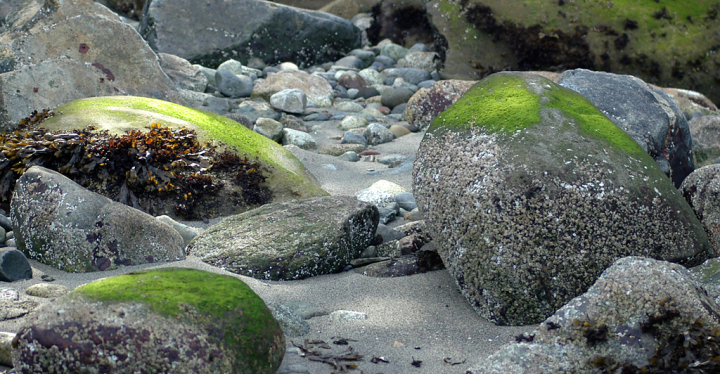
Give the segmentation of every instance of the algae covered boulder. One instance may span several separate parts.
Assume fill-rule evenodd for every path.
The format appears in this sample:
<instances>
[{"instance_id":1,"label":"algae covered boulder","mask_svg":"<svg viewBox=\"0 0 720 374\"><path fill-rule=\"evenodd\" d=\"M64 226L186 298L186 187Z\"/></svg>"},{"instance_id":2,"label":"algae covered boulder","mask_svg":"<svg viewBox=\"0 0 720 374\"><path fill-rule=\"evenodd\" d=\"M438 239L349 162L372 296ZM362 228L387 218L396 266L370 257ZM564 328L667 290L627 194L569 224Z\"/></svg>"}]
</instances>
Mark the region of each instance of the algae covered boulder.
<instances>
[{"instance_id":1,"label":"algae covered boulder","mask_svg":"<svg viewBox=\"0 0 720 374\"><path fill-rule=\"evenodd\" d=\"M215 145L217 153L225 150L242 159L246 159L246 176L261 173L262 177L254 182L239 189L234 183L237 175L223 174L221 167L216 164L209 164L205 152L182 154L183 163L194 170L192 177L185 185L197 185L205 176L213 176L219 183L213 186L216 191L199 197L191 213L197 216L212 218L217 216L236 214L260 203L328 195L319 186L313 175L286 149L240 124L220 115L159 100L139 97L113 97L84 98L56 108L54 116L42 122L41 126L51 131L69 132L92 125L95 132L107 131L110 135L121 136L133 131L146 133L152 130L156 134L162 133L162 129L150 127L155 124L175 130L183 129L194 132L196 137L189 143ZM174 217L185 210L175 208L198 195L202 189L188 190L177 190L179 182L174 182L159 193L145 198L141 196L127 198L128 192L119 187L113 189L90 185L91 189L116 200L122 196L132 205L155 215L169 215ZM137 160L137 165L130 165L138 176L144 170L151 172L156 180L163 179L163 171L146 167L146 160L154 156L176 151L180 145L172 142L192 135L185 132L180 132L165 139L153 138L146 141L172 144L174 148L166 147ZM110 171L110 175L123 179L128 170ZM103 150L102 156L111 151ZM100 159L99 164L108 164ZM130 142L137 137L131 137Z\"/></svg>"},{"instance_id":2,"label":"algae covered boulder","mask_svg":"<svg viewBox=\"0 0 720 374\"><path fill-rule=\"evenodd\" d=\"M236 278L192 269L169 268L135 272L99 280L79 287L64 297L48 304L27 318L13 342L13 365L18 372L27 373L137 373L237 373L249 374L274 373L281 363L285 349L284 336L278 323L262 300L244 283Z\"/></svg>"},{"instance_id":3,"label":"algae covered boulder","mask_svg":"<svg viewBox=\"0 0 720 374\"><path fill-rule=\"evenodd\" d=\"M713 255L707 236L692 210L656 164L633 139L610 121L582 96L535 74L525 73L497 73L481 81L433 121L419 148L413 171L413 188L418 206L426 219L429 231L438 244L438 252L463 294L481 316L498 324L509 325L538 323L574 297L586 291L602 271L620 257L635 255L692 265L698 264Z\"/></svg>"}]
</instances>

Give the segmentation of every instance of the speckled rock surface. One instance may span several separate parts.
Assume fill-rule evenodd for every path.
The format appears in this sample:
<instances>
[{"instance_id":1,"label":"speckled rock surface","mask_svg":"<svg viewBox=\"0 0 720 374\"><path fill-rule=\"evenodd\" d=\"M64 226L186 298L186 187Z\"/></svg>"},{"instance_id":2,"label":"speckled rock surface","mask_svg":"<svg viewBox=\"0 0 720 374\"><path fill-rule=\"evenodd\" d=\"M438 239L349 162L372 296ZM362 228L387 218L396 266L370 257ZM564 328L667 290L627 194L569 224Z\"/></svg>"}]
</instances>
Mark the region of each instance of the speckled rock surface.
<instances>
[{"instance_id":1,"label":"speckled rock surface","mask_svg":"<svg viewBox=\"0 0 720 374\"><path fill-rule=\"evenodd\" d=\"M109 372L128 373L140 372L169 373L215 373L272 374L278 368L285 351L284 337L277 322L263 302L248 286L236 278L190 269L169 268L159 270L141 271L103 279L81 286L66 296L41 308L26 321L13 344L13 361L16 371L23 373L105 373Z\"/></svg>"},{"instance_id":2,"label":"speckled rock surface","mask_svg":"<svg viewBox=\"0 0 720 374\"><path fill-rule=\"evenodd\" d=\"M419 148L413 171L413 189L419 209L423 212L429 231L438 244L438 252L463 294L481 316L497 324L514 325L538 323L593 284L601 272L621 256L636 255L695 265L714 255L705 233L692 210L651 158L626 134L600 113L583 97L535 74L517 73L500 73L491 76L474 86L458 101L434 120Z\"/></svg>"},{"instance_id":3,"label":"speckled rock surface","mask_svg":"<svg viewBox=\"0 0 720 374\"><path fill-rule=\"evenodd\" d=\"M693 141L693 153L695 157L696 167L698 168L712 164L720 155L720 116L716 115L710 115L691 119L688 123Z\"/></svg>"},{"instance_id":4,"label":"speckled rock surface","mask_svg":"<svg viewBox=\"0 0 720 374\"><path fill-rule=\"evenodd\" d=\"M232 272L260 279L279 280L302 279L313 276L341 271L349 262L357 257L372 242L378 224L379 216L377 208L352 197L334 196L268 204L245 213L229 217L197 236L187 248L187 253L200 257L205 262Z\"/></svg>"},{"instance_id":5,"label":"speckled rock surface","mask_svg":"<svg viewBox=\"0 0 720 374\"><path fill-rule=\"evenodd\" d=\"M708 340L708 336L713 336L712 330L720 327L720 308L694 280L689 272L680 265L638 257L627 257L619 260L606 270L588 291L574 299L541 324L537 330L526 334L515 344L510 344L470 368L468 374L512 373L582 373L615 372L624 366L630 372L639 372L643 368L652 372L678 372L677 358L690 360L687 364L708 362L700 367L704 373L717 372L718 367L711 359ZM686 357L683 341L693 346L686 351L706 351L696 357Z\"/></svg>"},{"instance_id":6,"label":"speckled rock surface","mask_svg":"<svg viewBox=\"0 0 720 374\"><path fill-rule=\"evenodd\" d=\"M409 100L404 114L405 120L423 130L427 129L434 118L459 99L464 93L478 81L448 80L437 82L431 87L418 90Z\"/></svg>"},{"instance_id":7,"label":"speckled rock surface","mask_svg":"<svg viewBox=\"0 0 720 374\"><path fill-rule=\"evenodd\" d=\"M692 152L693 144L690 130L686 118L673 99L662 91L655 89L637 77L592 71L583 69L564 71L557 83L580 93L590 101L615 124L626 132L655 160L678 188L685 177L695 169L695 162Z\"/></svg>"},{"instance_id":8,"label":"speckled rock surface","mask_svg":"<svg viewBox=\"0 0 720 374\"><path fill-rule=\"evenodd\" d=\"M34 165L24 173L18 181L11 202L11 214L17 246L28 258L68 272L86 272L113 269L120 265L134 265L146 263L184 260L183 239L177 231L147 214L87 190L59 173Z\"/></svg>"},{"instance_id":9,"label":"speckled rock surface","mask_svg":"<svg viewBox=\"0 0 720 374\"><path fill-rule=\"evenodd\" d=\"M714 249L716 254L720 256L720 165L712 164L696 170L685 179L680 187L680 191L690 205L703 226Z\"/></svg>"}]
</instances>

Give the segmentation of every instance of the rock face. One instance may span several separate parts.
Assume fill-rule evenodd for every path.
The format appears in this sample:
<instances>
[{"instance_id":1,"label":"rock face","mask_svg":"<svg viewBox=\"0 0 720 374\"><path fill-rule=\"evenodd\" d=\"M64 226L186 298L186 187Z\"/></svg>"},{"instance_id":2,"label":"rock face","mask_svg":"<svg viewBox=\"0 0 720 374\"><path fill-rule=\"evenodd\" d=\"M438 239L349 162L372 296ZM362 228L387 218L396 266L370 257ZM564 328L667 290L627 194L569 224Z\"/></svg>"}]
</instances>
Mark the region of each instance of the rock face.
<instances>
[{"instance_id":1,"label":"rock face","mask_svg":"<svg viewBox=\"0 0 720 374\"><path fill-rule=\"evenodd\" d=\"M696 167L700 168L712 164L720 155L720 116L716 115L710 115L691 119L688 123L693 141L693 153L695 157Z\"/></svg>"},{"instance_id":2,"label":"rock face","mask_svg":"<svg viewBox=\"0 0 720 374\"><path fill-rule=\"evenodd\" d=\"M720 367L712 359L718 353L714 342L720 323L720 309L686 269L679 265L640 257L627 257L619 260L606 270L587 292L575 298L542 323L539 328L531 333L518 336L518 343L508 345L469 369L468 373L541 373L642 372L681 372L683 368L701 363L702 372L716 372Z\"/></svg>"},{"instance_id":3,"label":"rock face","mask_svg":"<svg viewBox=\"0 0 720 374\"><path fill-rule=\"evenodd\" d=\"M372 205L358 201L351 197L323 197L317 198L268 204L248 212L230 217L213 226L195 238L187 248L187 253L200 257L205 262L232 272L260 279L279 280L294 280L340 271L361 253L373 241L379 218L378 210Z\"/></svg>"},{"instance_id":4,"label":"rock face","mask_svg":"<svg viewBox=\"0 0 720 374\"><path fill-rule=\"evenodd\" d=\"M0 115L0 129L6 130L14 127L19 120L30 115L33 110L51 109L70 101L87 97L114 95L130 95L150 97L181 103L185 103L171 81L162 71L156 55L132 27L106 8L90 0L69 1L65 0L52 1L32 0L7 17L7 30L0 35L0 100L2 104Z\"/></svg>"},{"instance_id":5,"label":"rock face","mask_svg":"<svg viewBox=\"0 0 720 374\"><path fill-rule=\"evenodd\" d=\"M680 191L692 208L705 229L716 253L720 254L720 165L714 164L696 170L687 177L680 187Z\"/></svg>"},{"instance_id":6,"label":"rock face","mask_svg":"<svg viewBox=\"0 0 720 374\"><path fill-rule=\"evenodd\" d=\"M98 372L227 373L274 373L281 363L285 348L284 336L278 324L264 303L246 284L235 278L192 269L169 268L149 271L140 271L96 281L79 287L64 297L48 304L26 320L13 343L13 363L16 370L25 373ZM62 369L55 366L59 362L63 363Z\"/></svg>"},{"instance_id":7,"label":"rock face","mask_svg":"<svg viewBox=\"0 0 720 374\"><path fill-rule=\"evenodd\" d=\"M253 56L269 64L291 61L304 65L336 60L343 53L360 47L362 32L349 21L326 13L304 10L259 0L234 0L230 1L214 0L199 2L191 0L148 0L141 19L140 32L155 51L174 54L207 67L215 68L229 57L247 63Z\"/></svg>"},{"instance_id":8,"label":"rock face","mask_svg":"<svg viewBox=\"0 0 720 374\"><path fill-rule=\"evenodd\" d=\"M477 82L474 81L450 80L436 82L432 87L419 89L408 101L404 116L409 123L414 125L423 130L427 129L434 118L455 102Z\"/></svg>"},{"instance_id":9,"label":"rock face","mask_svg":"<svg viewBox=\"0 0 720 374\"><path fill-rule=\"evenodd\" d=\"M418 207L426 219L429 231L438 244L438 252L463 294L482 317L501 325L536 324L593 284L601 272L621 256L636 255L695 265L714 255L702 226L691 209L656 164L631 138L594 108L591 103L575 92L557 85L535 74L523 73L498 73L479 82L459 100L434 120L420 146L414 166L413 187Z\"/></svg>"},{"instance_id":10,"label":"rock face","mask_svg":"<svg viewBox=\"0 0 720 374\"><path fill-rule=\"evenodd\" d=\"M278 201L327 195L315 178L291 153L276 143L223 116L163 101L145 98L116 96L112 97L89 98L68 103L58 108L55 116L43 122L42 127L52 131L69 131L77 128L79 123L95 126L96 131L107 131L114 135L120 135L133 130L148 131L148 124L157 123L175 129L183 127L195 131L200 145L208 142L219 145L219 150L229 150L241 157L252 159L257 158L267 171L265 184L272 193L272 201ZM240 213L250 208L242 203L234 203L233 193L240 193L229 183L225 183L224 189L215 196L206 201L205 213L209 218ZM145 206L141 201L138 206L155 215L166 215L178 217L172 208L177 204L174 197L169 195L162 208L155 209L152 205Z\"/></svg>"},{"instance_id":11,"label":"rock face","mask_svg":"<svg viewBox=\"0 0 720 374\"><path fill-rule=\"evenodd\" d=\"M59 173L34 165L24 173L18 181L11 202L11 214L17 247L29 258L68 272L86 272L113 269L120 265L129 265L180 260L184 259L183 240L176 230L147 214L89 191Z\"/></svg>"},{"instance_id":12,"label":"rock face","mask_svg":"<svg viewBox=\"0 0 720 374\"><path fill-rule=\"evenodd\" d=\"M628 134L657 162L660 167L671 179L676 187L680 186L685 177L694 170L695 164L692 152L693 143L689 126L685 117L673 99L663 92L655 89L636 77L619 75L582 69L578 69L564 72L557 83L579 93L589 100L614 123Z\"/></svg>"}]
</instances>

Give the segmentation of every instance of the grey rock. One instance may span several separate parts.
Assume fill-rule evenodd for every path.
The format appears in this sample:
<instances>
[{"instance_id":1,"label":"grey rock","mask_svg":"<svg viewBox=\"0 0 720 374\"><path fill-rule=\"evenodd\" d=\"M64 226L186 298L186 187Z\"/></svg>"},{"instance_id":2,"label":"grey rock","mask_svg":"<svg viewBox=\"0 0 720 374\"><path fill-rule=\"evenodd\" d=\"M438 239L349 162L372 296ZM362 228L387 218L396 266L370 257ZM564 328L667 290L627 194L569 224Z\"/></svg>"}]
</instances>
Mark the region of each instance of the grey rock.
<instances>
[{"instance_id":1,"label":"grey rock","mask_svg":"<svg viewBox=\"0 0 720 374\"><path fill-rule=\"evenodd\" d=\"M204 92L208 84L208 80L206 76L198 67L194 66L188 61L180 57L174 55L163 53L158 53L159 65L178 89L184 89L197 92Z\"/></svg>"},{"instance_id":2,"label":"grey rock","mask_svg":"<svg viewBox=\"0 0 720 374\"><path fill-rule=\"evenodd\" d=\"M18 292L14 289L10 288L0 288L0 301L17 301L19 300L19 296Z\"/></svg>"},{"instance_id":3,"label":"grey rock","mask_svg":"<svg viewBox=\"0 0 720 374\"><path fill-rule=\"evenodd\" d=\"M360 201L366 202L374 205L378 207L384 207L394 202L395 203L394 194L378 189L373 188L369 188L361 191L356 194L356 198Z\"/></svg>"},{"instance_id":4,"label":"grey rock","mask_svg":"<svg viewBox=\"0 0 720 374\"><path fill-rule=\"evenodd\" d=\"M441 61L439 55L435 52L412 52L414 53L409 53L402 59L398 60L397 65L400 68L415 68L424 70L430 72L435 70L438 68ZM432 78L428 75L428 79Z\"/></svg>"},{"instance_id":5,"label":"grey rock","mask_svg":"<svg viewBox=\"0 0 720 374\"><path fill-rule=\"evenodd\" d=\"M320 310L311 304L303 301L288 301L281 304L289 309L302 318L307 320L312 318L318 316L326 315L327 313Z\"/></svg>"},{"instance_id":6,"label":"grey rock","mask_svg":"<svg viewBox=\"0 0 720 374\"><path fill-rule=\"evenodd\" d=\"M395 200L401 208L406 210L411 211L417 208L417 205L414 197L412 193L408 192L403 192L395 195Z\"/></svg>"},{"instance_id":7,"label":"grey rock","mask_svg":"<svg viewBox=\"0 0 720 374\"><path fill-rule=\"evenodd\" d=\"M379 85L383 84L383 77L380 73L375 70L371 69L364 69L360 71L359 70L358 74L366 83L366 84L370 86L375 85Z\"/></svg>"},{"instance_id":8,"label":"grey rock","mask_svg":"<svg viewBox=\"0 0 720 374\"><path fill-rule=\"evenodd\" d=\"M368 66L370 66L375 59L375 54L371 51L369 51L361 49L355 49L347 53L348 56L354 56L358 58L364 63L364 67L360 69L363 69Z\"/></svg>"},{"instance_id":9,"label":"grey rock","mask_svg":"<svg viewBox=\"0 0 720 374\"><path fill-rule=\"evenodd\" d=\"M392 228L388 228L385 224L379 224L376 234L381 236L383 240L383 243L400 239L405 236L405 234Z\"/></svg>"},{"instance_id":10,"label":"grey rock","mask_svg":"<svg viewBox=\"0 0 720 374\"><path fill-rule=\"evenodd\" d=\"M580 95L535 74L504 72L492 75L477 84L433 122L419 148L413 171L413 192L448 271L458 281L462 293L481 316L497 324L530 324L540 322L592 285L603 270L617 258L628 254L676 261L692 267L715 255L699 222L678 191L643 150ZM490 115L485 104L495 108L492 100L510 93L498 88L504 85L516 87L511 94L538 98L543 105L513 107L514 111L526 110L537 118L528 123L501 115ZM573 102L570 113L554 108L569 108L567 102ZM477 113L487 113L488 117L476 118ZM513 234L508 236L506 227L513 227Z\"/></svg>"},{"instance_id":11,"label":"grey rock","mask_svg":"<svg viewBox=\"0 0 720 374\"><path fill-rule=\"evenodd\" d=\"M357 320L363 320L367 319L367 315L361 312L344 310L337 310L330 313L330 320L334 323Z\"/></svg>"},{"instance_id":12,"label":"grey rock","mask_svg":"<svg viewBox=\"0 0 720 374\"><path fill-rule=\"evenodd\" d=\"M8 232L12 232L13 230L13 226L11 221L9 217L3 214L4 215L0 215L0 225L4 230Z\"/></svg>"},{"instance_id":13,"label":"grey rock","mask_svg":"<svg viewBox=\"0 0 720 374\"><path fill-rule=\"evenodd\" d=\"M214 69L208 68L198 64L193 64L193 67L197 68L206 78L208 82L208 85L215 87L217 87L217 82L215 78L216 70L217 69Z\"/></svg>"},{"instance_id":14,"label":"grey rock","mask_svg":"<svg viewBox=\"0 0 720 374\"><path fill-rule=\"evenodd\" d=\"M241 62L234 59L230 59L221 63L217 68L217 70L223 69L228 71L235 75L243 75L245 72L243 68L243 66Z\"/></svg>"},{"instance_id":15,"label":"grey rock","mask_svg":"<svg viewBox=\"0 0 720 374\"><path fill-rule=\"evenodd\" d=\"M283 129L282 141L281 141L283 145L287 145L291 144L296 146L302 149L316 149L317 145L315 139L308 133L287 128Z\"/></svg>"},{"instance_id":16,"label":"grey rock","mask_svg":"<svg viewBox=\"0 0 720 374\"><path fill-rule=\"evenodd\" d=\"M113 269L117 266L180 260L184 259L183 239L174 229L145 213L85 189L59 173L34 165L25 172L17 182L11 203L11 218L16 229L17 246L28 258L68 272L86 272Z\"/></svg>"},{"instance_id":17,"label":"grey rock","mask_svg":"<svg viewBox=\"0 0 720 374\"><path fill-rule=\"evenodd\" d=\"M231 98L249 97L252 93L253 89L253 85L251 80L249 77L241 75L236 75L224 69L217 69L215 77L218 90L224 95Z\"/></svg>"},{"instance_id":18,"label":"grey rock","mask_svg":"<svg viewBox=\"0 0 720 374\"><path fill-rule=\"evenodd\" d=\"M284 334L289 337L297 337L305 335L311 330L307 322L290 308L282 304L272 302L267 304L268 307L272 313L273 317L277 320Z\"/></svg>"},{"instance_id":19,"label":"grey rock","mask_svg":"<svg viewBox=\"0 0 720 374\"><path fill-rule=\"evenodd\" d=\"M391 142L395 137L393 133L389 131L386 127L380 124L376 123L371 123L365 128L364 135L368 144L373 145L381 144Z\"/></svg>"},{"instance_id":20,"label":"grey rock","mask_svg":"<svg viewBox=\"0 0 720 374\"><path fill-rule=\"evenodd\" d=\"M453 80L445 80L435 83L432 87L418 90L407 103L407 109L403 108L406 120L410 123L422 129L427 129L432 121L461 97L477 82L473 81Z\"/></svg>"},{"instance_id":21,"label":"grey rock","mask_svg":"<svg viewBox=\"0 0 720 374\"><path fill-rule=\"evenodd\" d=\"M4 243L6 247L16 247L16 243L15 239L7 239L5 243Z\"/></svg>"},{"instance_id":22,"label":"grey rock","mask_svg":"<svg viewBox=\"0 0 720 374\"><path fill-rule=\"evenodd\" d=\"M0 332L0 365L12 367L13 366L11 353L12 349L12 342L16 335L15 333L7 332Z\"/></svg>"},{"instance_id":23,"label":"grey rock","mask_svg":"<svg viewBox=\"0 0 720 374\"><path fill-rule=\"evenodd\" d=\"M391 113L392 114L400 114L402 115L407 107L408 104L406 103L402 103L392 108Z\"/></svg>"},{"instance_id":24,"label":"grey rock","mask_svg":"<svg viewBox=\"0 0 720 374\"><path fill-rule=\"evenodd\" d=\"M338 111L354 113L359 112L365 108L360 104L356 102L352 101L343 101L338 103L334 106Z\"/></svg>"},{"instance_id":25,"label":"grey rock","mask_svg":"<svg viewBox=\"0 0 720 374\"><path fill-rule=\"evenodd\" d=\"M695 157L695 161L696 169L713 163L720 155L720 116L716 115L709 115L707 116L695 117L688 121L689 126L693 142L693 153Z\"/></svg>"},{"instance_id":26,"label":"grey rock","mask_svg":"<svg viewBox=\"0 0 720 374\"><path fill-rule=\"evenodd\" d=\"M374 62L382 64L385 68L394 66L397 60L385 55L379 55L378 57L377 55Z\"/></svg>"},{"instance_id":27,"label":"grey rock","mask_svg":"<svg viewBox=\"0 0 720 374\"><path fill-rule=\"evenodd\" d=\"M432 80L427 80L425 81L419 82L417 86L420 88L425 88L432 87L438 81Z\"/></svg>"},{"instance_id":28,"label":"grey rock","mask_svg":"<svg viewBox=\"0 0 720 374\"><path fill-rule=\"evenodd\" d=\"M343 118L337 126L340 130L347 131L351 129L366 127L368 125L368 121L364 118L357 115L350 115Z\"/></svg>"},{"instance_id":29,"label":"grey rock","mask_svg":"<svg viewBox=\"0 0 720 374\"><path fill-rule=\"evenodd\" d=\"M395 61L397 61L402 58L406 57L408 50L401 46L393 43L388 43L381 48L380 56L386 56L390 58ZM376 60L377 62L377 57Z\"/></svg>"},{"instance_id":30,"label":"grey rock","mask_svg":"<svg viewBox=\"0 0 720 374\"><path fill-rule=\"evenodd\" d=\"M401 77L407 82L411 84L416 85L423 81L432 79L431 73L426 70L415 68L391 68L383 71L382 74L385 78L393 78Z\"/></svg>"},{"instance_id":31,"label":"grey rock","mask_svg":"<svg viewBox=\"0 0 720 374\"><path fill-rule=\"evenodd\" d=\"M31 286L26 289L26 294L32 296L44 298L52 298L59 297L63 296L69 292L68 287L61 285L57 284L43 283L39 283Z\"/></svg>"},{"instance_id":32,"label":"grey rock","mask_svg":"<svg viewBox=\"0 0 720 374\"><path fill-rule=\"evenodd\" d=\"M198 233L191 227L176 221L170 217L166 215L162 215L157 217L156 217L158 221L162 222L170 226L179 233L183 240L185 247Z\"/></svg>"},{"instance_id":33,"label":"grey rock","mask_svg":"<svg viewBox=\"0 0 720 374\"><path fill-rule=\"evenodd\" d=\"M387 205L385 206L381 206L377 208L379 213L379 222L383 224L386 224L394 220L397 214L397 210L392 208Z\"/></svg>"},{"instance_id":34,"label":"grey rock","mask_svg":"<svg viewBox=\"0 0 720 374\"><path fill-rule=\"evenodd\" d=\"M560 372L589 373L598 369L593 362L603 357L605 362L637 372L642 369L654 372L653 367L661 372L673 370L666 365L663 370L660 362L653 364L653 356L666 357L685 357L685 349L682 344L668 343L677 339L684 340L682 336L690 331L704 339L719 327L720 309L686 269L676 264L640 257L626 257L618 260L602 273L595 283L584 293L573 299L546 320L535 330L525 335L525 341L506 345L497 352L473 365L467 372L473 374L488 373L556 373ZM692 358L698 363L709 359L701 356ZM709 365L709 372L714 372L717 366Z\"/></svg>"},{"instance_id":35,"label":"grey rock","mask_svg":"<svg viewBox=\"0 0 720 374\"><path fill-rule=\"evenodd\" d=\"M333 97L333 89L325 79L317 76L308 74L302 71L293 71L287 70L271 75L253 88L252 98L261 98L268 102L273 94L286 89L298 89L302 91L306 94L308 103L316 105L319 107L328 107L332 105Z\"/></svg>"},{"instance_id":36,"label":"grey rock","mask_svg":"<svg viewBox=\"0 0 720 374\"><path fill-rule=\"evenodd\" d=\"M417 43L412 46L412 47L408 49L408 53L423 52L430 52L430 50L425 44L421 43Z\"/></svg>"},{"instance_id":37,"label":"grey rock","mask_svg":"<svg viewBox=\"0 0 720 374\"><path fill-rule=\"evenodd\" d=\"M298 279L340 271L363 251L373 239L379 217L376 207L357 201L351 197L321 197L268 204L242 214L229 217L200 234L188 247L188 253L197 256L203 261L231 272L261 279L282 280Z\"/></svg>"},{"instance_id":38,"label":"grey rock","mask_svg":"<svg viewBox=\"0 0 720 374\"><path fill-rule=\"evenodd\" d=\"M362 60L358 57L350 55L342 58L336 62L336 65L344 67L359 69L364 69L370 64L367 64Z\"/></svg>"},{"instance_id":39,"label":"grey rock","mask_svg":"<svg viewBox=\"0 0 720 374\"><path fill-rule=\"evenodd\" d=\"M383 93L381 97L381 102L383 106L390 108L394 108L400 104L407 103L409 99L413 96L414 92L406 88L393 88Z\"/></svg>"},{"instance_id":40,"label":"grey rock","mask_svg":"<svg viewBox=\"0 0 720 374\"><path fill-rule=\"evenodd\" d=\"M357 96L359 92L359 90L355 88L350 88L352 89L348 89L347 92L348 98L353 99L355 99Z\"/></svg>"},{"instance_id":41,"label":"grey rock","mask_svg":"<svg viewBox=\"0 0 720 374\"><path fill-rule=\"evenodd\" d=\"M302 120L292 115L286 114L288 115L282 116L278 121L283 124L283 127L295 130L304 132L308 132L308 128Z\"/></svg>"},{"instance_id":42,"label":"grey rock","mask_svg":"<svg viewBox=\"0 0 720 374\"><path fill-rule=\"evenodd\" d=\"M273 94L270 98L270 105L275 108L290 113L303 113L307 105L307 97L305 93L298 89L286 89Z\"/></svg>"},{"instance_id":43,"label":"grey rock","mask_svg":"<svg viewBox=\"0 0 720 374\"><path fill-rule=\"evenodd\" d=\"M631 76L591 71L583 69L564 71L557 83L580 93L593 103L602 113L632 137L644 150L660 164L661 159L669 162L671 171L668 175L678 189L687 175L695 169L694 157L692 153L693 144L690 129L685 117L671 97L662 91L653 88L638 78Z\"/></svg>"},{"instance_id":44,"label":"grey rock","mask_svg":"<svg viewBox=\"0 0 720 374\"><path fill-rule=\"evenodd\" d=\"M13 129L21 119L30 116L32 111L53 108L73 100L90 97L118 95L130 95L156 98L182 104L186 104L172 82L160 67L157 56L136 31L107 8L93 1L73 1L59 0L46 7L43 0L25 1L20 8L5 20L5 31L0 36L1 53L0 98L2 109L0 116L0 131Z\"/></svg>"},{"instance_id":45,"label":"grey rock","mask_svg":"<svg viewBox=\"0 0 720 374\"><path fill-rule=\"evenodd\" d=\"M27 259L23 253L14 248L0 248L0 281L8 282L12 282L20 280L32 279L32 269Z\"/></svg>"},{"instance_id":46,"label":"grey rock","mask_svg":"<svg viewBox=\"0 0 720 374\"><path fill-rule=\"evenodd\" d=\"M404 155L396 154L388 154L390 155L385 155L378 158L377 162L382 163L380 164L388 165L392 163L400 161L401 162L403 162L409 159L409 157Z\"/></svg>"},{"instance_id":47,"label":"grey rock","mask_svg":"<svg viewBox=\"0 0 720 374\"><path fill-rule=\"evenodd\" d=\"M368 144L367 143L366 138L362 135L354 133L350 131L346 131L343 136L341 140L341 144L359 144L364 146Z\"/></svg>"},{"instance_id":48,"label":"grey rock","mask_svg":"<svg viewBox=\"0 0 720 374\"><path fill-rule=\"evenodd\" d=\"M359 161L360 158L356 152L352 151L348 151L337 157L339 158L339 159L350 162L355 162Z\"/></svg>"},{"instance_id":49,"label":"grey rock","mask_svg":"<svg viewBox=\"0 0 720 374\"><path fill-rule=\"evenodd\" d=\"M371 97L380 96L380 93L376 88L372 87L367 87L358 91L358 96L356 97L362 97L366 99Z\"/></svg>"},{"instance_id":50,"label":"grey rock","mask_svg":"<svg viewBox=\"0 0 720 374\"><path fill-rule=\"evenodd\" d=\"M276 374L310 374L310 371L304 366L300 364L290 364L292 365L283 366L280 368Z\"/></svg>"},{"instance_id":51,"label":"grey rock","mask_svg":"<svg viewBox=\"0 0 720 374\"><path fill-rule=\"evenodd\" d=\"M330 119L326 113L314 112L316 113L311 113L304 116L302 120L309 121L326 121Z\"/></svg>"},{"instance_id":52,"label":"grey rock","mask_svg":"<svg viewBox=\"0 0 720 374\"><path fill-rule=\"evenodd\" d=\"M258 118L252 130L279 143L282 139L284 134L283 131L283 127L281 123L275 120L268 118Z\"/></svg>"},{"instance_id":53,"label":"grey rock","mask_svg":"<svg viewBox=\"0 0 720 374\"><path fill-rule=\"evenodd\" d=\"M214 67L225 61L229 55L240 61L247 61L253 56L269 64L289 60L305 66L332 59L340 53L360 47L362 32L349 21L326 13L304 10L270 2L251 0L234 0L230 1L214 0L204 3L188 0L154 0L146 2L139 31L155 51L174 54L205 66Z\"/></svg>"}]
</instances>

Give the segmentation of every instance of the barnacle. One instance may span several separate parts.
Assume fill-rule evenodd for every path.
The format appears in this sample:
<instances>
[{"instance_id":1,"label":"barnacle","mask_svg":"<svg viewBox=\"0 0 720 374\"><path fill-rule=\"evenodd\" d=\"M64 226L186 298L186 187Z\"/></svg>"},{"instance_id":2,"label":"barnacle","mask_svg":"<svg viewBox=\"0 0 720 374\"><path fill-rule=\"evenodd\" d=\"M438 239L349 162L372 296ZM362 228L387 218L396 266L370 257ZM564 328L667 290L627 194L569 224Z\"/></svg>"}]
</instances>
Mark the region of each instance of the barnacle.
<instances>
[{"instance_id":1,"label":"barnacle","mask_svg":"<svg viewBox=\"0 0 720 374\"><path fill-rule=\"evenodd\" d=\"M13 132L0 134L0 195L3 202L10 201L15 182L30 166L37 165L58 171L87 188L126 204L148 211L152 200L160 196L173 195L178 203L174 210L176 214L191 218L198 216L195 210L204 197L217 193L225 185L213 176L220 174L242 190L242 203L249 205L265 204L272 199L272 193L264 184L267 172L258 160L243 158L226 151L218 153L215 146L199 143L194 132L184 128L174 130L156 123L151 125L147 132L133 130L124 135L117 136L104 132L93 132L93 127L67 132L49 132L36 126L42 119L52 116L51 112L45 111L27 119Z\"/></svg>"}]
</instances>

